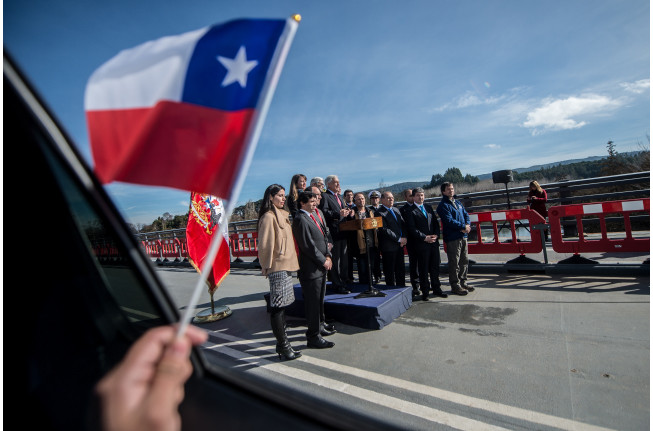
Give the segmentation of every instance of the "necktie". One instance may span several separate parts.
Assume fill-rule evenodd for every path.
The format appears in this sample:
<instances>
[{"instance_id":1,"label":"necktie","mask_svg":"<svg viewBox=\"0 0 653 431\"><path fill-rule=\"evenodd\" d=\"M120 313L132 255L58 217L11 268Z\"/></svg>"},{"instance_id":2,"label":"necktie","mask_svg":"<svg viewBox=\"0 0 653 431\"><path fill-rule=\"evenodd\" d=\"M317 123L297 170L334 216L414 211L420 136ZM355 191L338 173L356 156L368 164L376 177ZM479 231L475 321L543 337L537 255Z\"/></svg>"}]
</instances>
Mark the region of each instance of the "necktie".
<instances>
[{"instance_id":1,"label":"necktie","mask_svg":"<svg viewBox=\"0 0 653 431\"><path fill-rule=\"evenodd\" d=\"M421 205L419 206L421 211L424 215L426 218L427 216L425 209L423 205Z\"/></svg>"},{"instance_id":2,"label":"necktie","mask_svg":"<svg viewBox=\"0 0 653 431\"><path fill-rule=\"evenodd\" d=\"M335 195L339 204L342 209L343 207L341 200L340 200L338 195L336 193Z\"/></svg>"},{"instance_id":3,"label":"necktie","mask_svg":"<svg viewBox=\"0 0 653 431\"><path fill-rule=\"evenodd\" d=\"M324 231L322 229L320 225L312 214L309 214L310 216L316 224L320 230L323 235L324 235Z\"/></svg>"},{"instance_id":4,"label":"necktie","mask_svg":"<svg viewBox=\"0 0 653 431\"><path fill-rule=\"evenodd\" d=\"M322 224L323 225L325 224L324 221L320 215L320 213L316 211L317 212L315 212L320 220L320 221Z\"/></svg>"},{"instance_id":5,"label":"necktie","mask_svg":"<svg viewBox=\"0 0 653 431\"><path fill-rule=\"evenodd\" d=\"M389 211L397 222L398 222L398 220L395 213L394 212L392 208L389 208ZM400 238L402 236L401 233L401 226L399 226L400 233L399 234Z\"/></svg>"}]
</instances>

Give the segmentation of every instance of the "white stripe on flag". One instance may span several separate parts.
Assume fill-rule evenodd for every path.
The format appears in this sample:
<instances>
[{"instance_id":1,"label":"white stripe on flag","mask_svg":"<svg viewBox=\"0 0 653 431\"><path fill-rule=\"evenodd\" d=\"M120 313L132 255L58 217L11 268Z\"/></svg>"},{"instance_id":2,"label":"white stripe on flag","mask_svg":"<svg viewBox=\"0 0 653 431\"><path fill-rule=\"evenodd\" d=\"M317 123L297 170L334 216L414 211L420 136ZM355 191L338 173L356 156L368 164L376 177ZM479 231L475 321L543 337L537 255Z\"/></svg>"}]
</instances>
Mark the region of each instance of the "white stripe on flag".
<instances>
[{"instance_id":1,"label":"white stripe on flag","mask_svg":"<svg viewBox=\"0 0 653 431\"><path fill-rule=\"evenodd\" d=\"M180 102L189 61L198 40L208 31L209 26L201 29L174 36L168 36L142 44L130 49L124 50L98 68L90 77L86 89L84 106L86 110L105 110L152 107L160 100Z\"/></svg>"}]
</instances>

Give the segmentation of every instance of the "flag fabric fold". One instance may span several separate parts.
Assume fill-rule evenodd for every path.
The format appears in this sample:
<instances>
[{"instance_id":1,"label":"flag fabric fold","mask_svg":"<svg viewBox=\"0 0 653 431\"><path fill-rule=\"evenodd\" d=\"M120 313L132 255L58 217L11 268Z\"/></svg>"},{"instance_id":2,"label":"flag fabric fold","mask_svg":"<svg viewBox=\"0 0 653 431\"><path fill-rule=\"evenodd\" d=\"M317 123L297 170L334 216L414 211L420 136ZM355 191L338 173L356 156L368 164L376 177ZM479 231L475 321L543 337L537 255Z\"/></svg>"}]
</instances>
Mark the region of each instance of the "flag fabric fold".
<instances>
[{"instance_id":1,"label":"flag fabric fold","mask_svg":"<svg viewBox=\"0 0 653 431\"><path fill-rule=\"evenodd\" d=\"M286 20L260 19L240 19L175 36L164 37L121 52L97 69L90 77L85 92L85 110L96 175L104 183L116 181L148 185L164 186L210 194L229 199L240 168L248 149L247 135L255 120L257 104L262 97L268 73L273 66L275 51L282 40Z\"/></svg>"},{"instance_id":2,"label":"flag fabric fold","mask_svg":"<svg viewBox=\"0 0 653 431\"><path fill-rule=\"evenodd\" d=\"M203 266L208 253L211 241L215 235L221 235L220 223L227 223L224 206L221 199L211 195L191 192L190 198L189 215L186 230L187 245L190 263L199 271ZM218 287L220 283L230 271L230 254L228 237L223 235L221 244L206 280L209 292L212 295Z\"/></svg>"}]
</instances>

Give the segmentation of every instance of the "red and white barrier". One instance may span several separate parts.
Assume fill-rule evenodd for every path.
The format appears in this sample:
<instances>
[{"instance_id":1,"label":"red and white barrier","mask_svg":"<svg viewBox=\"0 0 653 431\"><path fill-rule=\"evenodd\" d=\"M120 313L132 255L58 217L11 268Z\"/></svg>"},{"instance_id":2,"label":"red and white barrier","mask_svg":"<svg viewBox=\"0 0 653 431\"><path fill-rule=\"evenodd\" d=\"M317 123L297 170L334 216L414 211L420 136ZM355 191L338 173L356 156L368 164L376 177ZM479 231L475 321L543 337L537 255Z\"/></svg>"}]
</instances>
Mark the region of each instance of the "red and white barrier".
<instances>
[{"instance_id":1,"label":"red and white barrier","mask_svg":"<svg viewBox=\"0 0 653 431\"><path fill-rule=\"evenodd\" d=\"M552 246L555 251L561 253L572 253L576 254L583 253L620 252L644 252L650 250L650 238L633 238L630 217L633 213L645 213L650 215L650 199L641 199L559 206L551 207L548 212ZM624 220L625 238L609 238L606 226L605 215L616 215L622 215ZM599 218L601 237L597 239L587 239L583 229L583 217ZM576 221L576 226L578 233L578 238L571 239L562 237L562 224L561 220L566 217L574 217Z\"/></svg>"},{"instance_id":2,"label":"red and white barrier","mask_svg":"<svg viewBox=\"0 0 653 431\"><path fill-rule=\"evenodd\" d=\"M477 240L473 241L468 240L468 254L513 254L538 253L542 252L541 232L536 229L532 229L534 225L545 223L545 219L538 213L530 209L513 209L515 210L484 212L480 213L470 213L470 224L476 226ZM527 220L530 227L530 238L526 239L520 238L518 242L516 223L522 220ZM511 236L511 240L505 242L501 242L499 236L499 231L504 227L509 227ZM490 223L493 235L493 239L490 243L483 240L483 232L488 230L487 223ZM482 224L486 225L485 229Z\"/></svg>"},{"instance_id":3,"label":"red and white barrier","mask_svg":"<svg viewBox=\"0 0 653 431\"><path fill-rule=\"evenodd\" d=\"M258 257L258 232L250 232L248 233L244 233L232 234L230 237L230 246L232 255L237 258L248 256L249 257Z\"/></svg>"}]
</instances>

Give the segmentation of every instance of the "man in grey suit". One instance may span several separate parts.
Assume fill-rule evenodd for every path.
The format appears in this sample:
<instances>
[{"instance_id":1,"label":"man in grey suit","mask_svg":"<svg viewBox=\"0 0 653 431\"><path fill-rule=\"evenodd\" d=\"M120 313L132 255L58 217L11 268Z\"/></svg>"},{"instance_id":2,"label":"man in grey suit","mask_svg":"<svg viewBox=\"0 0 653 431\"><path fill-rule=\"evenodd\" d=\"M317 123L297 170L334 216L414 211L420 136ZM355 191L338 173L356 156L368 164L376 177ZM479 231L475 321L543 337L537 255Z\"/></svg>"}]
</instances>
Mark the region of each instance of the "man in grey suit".
<instances>
[{"instance_id":1,"label":"man in grey suit","mask_svg":"<svg viewBox=\"0 0 653 431\"><path fill-rule=\"evenodd\" d=\"M328 244L328 234L315 216L317 200L313 192L302 192L298 198L299 209L293 219L292 232L299 251L298 255L299 265L298 275L304 299L307 328L306 336L308 348L331 348L335 344L324 339L321 335L330 335L334 333L334 329L326 327L326 323L322 321L324 314L324 300L326 289L326 281L327 273L332 267L332 259Z\"/></svg>"}]
</instances>

